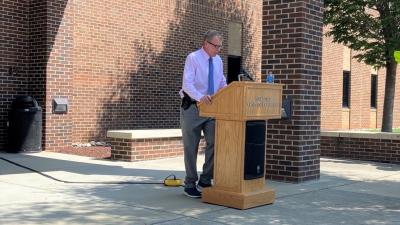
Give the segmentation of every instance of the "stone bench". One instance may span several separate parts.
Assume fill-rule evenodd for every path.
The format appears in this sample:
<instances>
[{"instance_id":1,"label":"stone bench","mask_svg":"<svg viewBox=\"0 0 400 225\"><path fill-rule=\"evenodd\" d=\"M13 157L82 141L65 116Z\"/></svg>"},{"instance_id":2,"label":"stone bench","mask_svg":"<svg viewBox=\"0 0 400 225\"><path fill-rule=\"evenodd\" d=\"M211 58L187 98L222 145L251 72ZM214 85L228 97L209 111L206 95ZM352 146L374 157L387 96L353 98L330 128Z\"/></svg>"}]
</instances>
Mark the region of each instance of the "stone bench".
<instances>
[{"instance_id":1,"label":"stone bench","mask_svg":"<svg viewBox=\"0 0 400 225\"><path fill-rule=\"evenodd\" d=\"M132 161L138 161L156 159L175 157L183 155L183 146L181 129L143 129L139 130L111 130L107 132L108 141L111 145L111 159L115 160ZM204 149L205 143L203 138L200 143L200 149Z\"/></svg>"}]
</instances>

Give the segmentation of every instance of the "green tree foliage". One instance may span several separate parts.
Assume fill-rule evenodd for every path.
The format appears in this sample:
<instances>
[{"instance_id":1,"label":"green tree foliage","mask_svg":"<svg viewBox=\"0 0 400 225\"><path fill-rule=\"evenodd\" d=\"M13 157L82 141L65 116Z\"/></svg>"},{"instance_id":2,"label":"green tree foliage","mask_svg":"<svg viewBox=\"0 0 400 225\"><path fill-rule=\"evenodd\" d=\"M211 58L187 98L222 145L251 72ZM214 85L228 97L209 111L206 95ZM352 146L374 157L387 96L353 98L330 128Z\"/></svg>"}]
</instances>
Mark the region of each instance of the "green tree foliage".
<instances>
[{"instance_id":1,"label":"green tree foliage","mask_svg":"<svg viewBox=\"0 0 400 225\"><path fill-rule=\"evenodd\" d=\"M400 50L400 0L325 0L324 24L329 26L330 30L325 34L332 37L334 42L341 43L358 52L354 57L360 61L377 68L386 67L385 95L382 124L382 131L387 132L392 132L394 98L397 63L394 58L394 54L395 50Z\"/></svg>"}]
</instances>

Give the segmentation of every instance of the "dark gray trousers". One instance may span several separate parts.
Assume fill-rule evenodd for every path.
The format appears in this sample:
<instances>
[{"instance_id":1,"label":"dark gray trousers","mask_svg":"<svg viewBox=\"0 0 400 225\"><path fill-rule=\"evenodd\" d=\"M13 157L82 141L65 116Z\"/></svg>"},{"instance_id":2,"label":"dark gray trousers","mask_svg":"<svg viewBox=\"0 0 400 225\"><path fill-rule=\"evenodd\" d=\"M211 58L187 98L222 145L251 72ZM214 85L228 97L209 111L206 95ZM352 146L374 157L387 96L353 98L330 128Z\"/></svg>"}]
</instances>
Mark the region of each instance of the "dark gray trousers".
<instances>
[{"instance_id":1,"label":"dark gray trousers","mask_svg":"<svg viewBox=\"0 0 400 225\"><path fill-rule=\"evenodd\" d=\"M196 183L198 179L197 168L197 157L199 144L201 137L201 131L203 131L206 143L205 156L205 161L203 165L203 170L200 176L200 181L206 184L210 184L213 177L214 144L215 134L215 120L211 118L205 117L200 117L198 109L196 105L192 104L189 108L185 110L181 108L180 117L181 126L184 149L184 160L186 173L185 182L185 187L190 188L195 187Z\"/></svg>"}]
</instances>

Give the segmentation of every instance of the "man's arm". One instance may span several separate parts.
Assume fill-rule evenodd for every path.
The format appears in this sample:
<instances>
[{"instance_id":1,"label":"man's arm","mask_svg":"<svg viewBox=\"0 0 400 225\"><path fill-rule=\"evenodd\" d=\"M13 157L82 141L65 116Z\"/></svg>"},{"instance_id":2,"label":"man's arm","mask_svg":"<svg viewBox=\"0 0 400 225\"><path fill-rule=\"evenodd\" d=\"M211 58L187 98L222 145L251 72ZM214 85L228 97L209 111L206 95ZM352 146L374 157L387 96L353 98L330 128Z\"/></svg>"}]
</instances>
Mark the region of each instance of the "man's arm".
<instances>
[{"instance_id":1,"label":"man's arm","mask_svg":"<svg viewBox=\"0 0 400 225\"><path fill-rule=\"evenodd\" d=\"M186 92L189 96L197 101L201 101L200 100L203 95L197 91L194 85L195 77L196 76L195 71L195 66L193 60L193 58L191 54L189 54L186 59L185 64L183 76L182 88L184 92Z\"/></svg>"}]
</instances>

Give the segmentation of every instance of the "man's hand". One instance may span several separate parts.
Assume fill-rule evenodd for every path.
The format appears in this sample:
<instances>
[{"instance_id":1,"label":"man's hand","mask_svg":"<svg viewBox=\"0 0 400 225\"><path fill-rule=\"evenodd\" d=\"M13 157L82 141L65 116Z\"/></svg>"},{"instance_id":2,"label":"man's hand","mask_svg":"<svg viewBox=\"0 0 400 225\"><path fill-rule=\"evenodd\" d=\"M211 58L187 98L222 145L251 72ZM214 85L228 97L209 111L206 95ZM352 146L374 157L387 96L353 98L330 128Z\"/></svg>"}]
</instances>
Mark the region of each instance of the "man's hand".
<instances>
[{"instance_id":1,"label":"man's hand","mask_svg":"<svg viewBox=\"0 0 400 225\"><path fill-rule=\"evenodd\" d=\"M212 103L211 100L211 96L209 95L203 95L205 96L201 97L200 102L204 103L208 105Z\"/></svg>"}]
</instances>

